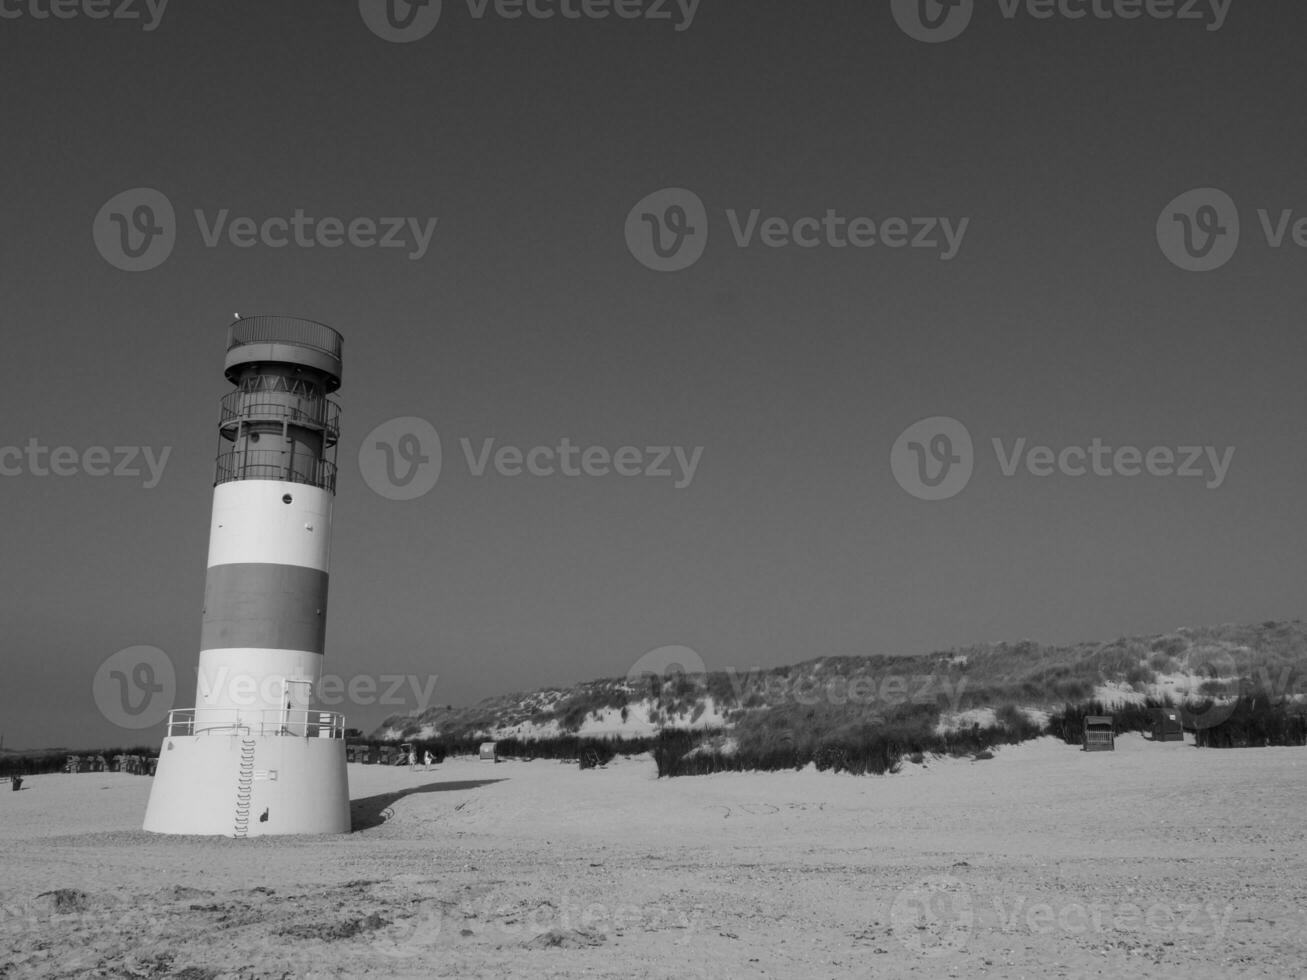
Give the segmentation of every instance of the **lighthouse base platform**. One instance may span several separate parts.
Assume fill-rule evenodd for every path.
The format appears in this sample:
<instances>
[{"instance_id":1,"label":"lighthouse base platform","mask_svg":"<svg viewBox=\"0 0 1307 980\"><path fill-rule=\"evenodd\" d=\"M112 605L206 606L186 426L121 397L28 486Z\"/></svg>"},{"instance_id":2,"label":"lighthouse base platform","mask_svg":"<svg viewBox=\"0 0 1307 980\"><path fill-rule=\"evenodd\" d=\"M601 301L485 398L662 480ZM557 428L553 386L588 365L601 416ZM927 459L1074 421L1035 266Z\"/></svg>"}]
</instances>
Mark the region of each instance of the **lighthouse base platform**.
<instances>
[{"instance_id":1,"label":"lighthouse base platform","mask_svg":"<svg viewBox=\"0 0 1307 980\"><path fill-rule=\"evenodd\" d=\"M145 831L165 834L240 837L301 834L341 834L351 830L345 742L340 738L282 734L272 735L236 731L221 734L169 735L163 741L144 822Z\"/></svg>"}]
</instances>

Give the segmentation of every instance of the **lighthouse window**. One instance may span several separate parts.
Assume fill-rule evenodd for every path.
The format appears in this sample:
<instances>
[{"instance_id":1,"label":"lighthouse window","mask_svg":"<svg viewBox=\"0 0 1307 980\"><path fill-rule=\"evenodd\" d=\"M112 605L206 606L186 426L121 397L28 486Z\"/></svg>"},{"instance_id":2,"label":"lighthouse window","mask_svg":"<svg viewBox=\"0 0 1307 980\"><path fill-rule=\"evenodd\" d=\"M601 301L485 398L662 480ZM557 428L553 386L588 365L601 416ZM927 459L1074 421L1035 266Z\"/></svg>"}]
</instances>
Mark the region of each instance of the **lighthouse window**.
<instances>
[{"instance_id":1,"label":"lighthouse window","mask_svg":"<svg viewBox=\"0 0 1307 980\"><path fill-rule=\"evenodd\" d=\"M249 441L253 443L257 443L260 439L260 434L257 432L251 432L249 435Z\"/></svg>"},{"instance_id":2,"label":"lighthouse window","mask_svg":"<svg viewBox=\"0 0 1307 980\"><path fill-rule=\"evenodd\" d=\"M293 497L289 494L284 494L282 498L283 503L288 505L292 503Z\"/></svg>"}]
</instances>

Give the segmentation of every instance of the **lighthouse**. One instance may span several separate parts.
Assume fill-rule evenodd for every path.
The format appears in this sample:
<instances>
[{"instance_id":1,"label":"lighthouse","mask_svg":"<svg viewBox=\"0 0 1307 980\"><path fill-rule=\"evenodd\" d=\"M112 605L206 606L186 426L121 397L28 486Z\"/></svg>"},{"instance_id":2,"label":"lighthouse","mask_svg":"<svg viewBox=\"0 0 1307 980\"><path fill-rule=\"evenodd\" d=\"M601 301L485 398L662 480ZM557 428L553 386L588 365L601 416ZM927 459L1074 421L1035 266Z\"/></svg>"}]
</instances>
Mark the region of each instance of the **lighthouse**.
<instances>
[{"instance_id":1,"label":"lighthouse","mask_svg":"<svg viewBox=\"0 0 1307 980\"><path fill-rule=\"evenodd\" d=\"M238 317L229 327L224 375L234 388L222 397L195 707L170 711L143 828L158 833L232 836L344 833L350 830L343 715L313 707L323 671L332 506L336 481L335 449L339 434L339 406L329 396L340 387L342 338L334 329L309 319L279 315Z\"/></svg>"}]
</instances>

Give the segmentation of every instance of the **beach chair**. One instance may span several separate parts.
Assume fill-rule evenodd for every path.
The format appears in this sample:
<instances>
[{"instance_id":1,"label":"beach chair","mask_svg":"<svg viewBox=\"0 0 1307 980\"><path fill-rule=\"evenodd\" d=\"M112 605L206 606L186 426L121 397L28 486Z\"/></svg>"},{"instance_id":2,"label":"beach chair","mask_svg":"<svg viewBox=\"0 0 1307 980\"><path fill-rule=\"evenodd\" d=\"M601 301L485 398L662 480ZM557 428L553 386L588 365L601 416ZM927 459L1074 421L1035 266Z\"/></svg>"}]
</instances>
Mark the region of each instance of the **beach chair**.
<instances>
[{"instance_id":1,"label":"beach chair","mask_svg":"<svg viewBox=\"0 0 1307 980\"><path fill-rule=\"evenodd\" d=\"M1154 713L1152 734L1154 741L1164 742L1175 741L1184 742L1184 730L1180 713L1178 709L1166 708L1157 708Z\"/></svg>"},{"instance_id":2,"label":"beach chair","mask_svg":"<svg viewBox=\"0 0 1307 980\"><path fill-rule=\"evenodd\" d=\"M1082 751L1114 751L1114 729L1112 716L1099 716L1089 715L1084 718L1084 725L1082 737Z\"/></svg>"}]
</instances>

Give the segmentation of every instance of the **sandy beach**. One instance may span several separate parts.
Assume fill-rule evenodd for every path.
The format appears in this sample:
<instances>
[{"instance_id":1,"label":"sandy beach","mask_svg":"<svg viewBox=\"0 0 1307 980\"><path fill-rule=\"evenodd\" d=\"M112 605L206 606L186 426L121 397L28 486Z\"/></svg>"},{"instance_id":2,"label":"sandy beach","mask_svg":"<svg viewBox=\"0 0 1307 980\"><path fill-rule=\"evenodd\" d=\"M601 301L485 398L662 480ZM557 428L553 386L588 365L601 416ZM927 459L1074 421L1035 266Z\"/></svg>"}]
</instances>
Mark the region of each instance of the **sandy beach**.
<instances>
[{"instance_id":1,"label":"sandy beach","mask_svg":"<svg viewBox=\"0 0 1307 980\"><path fill-rule=\"evenodd\" d=\"M150 779L114 773L37 776L0 799L0 977L174 977L192 979L301 977L1011 977L1291 977L1307 965L1307 754L1296 748L1209 751L1127 735L1114 753L1084 753L1049 738L1004 749L989 761L938 759L885 778L820 773L732 773L658 781L649 758L620 759L596 772L561 763L451 760L428 771L350 765L355 832L340 837L231 839L160 837L139 830Z\"/></svg>"}]
</instances>

